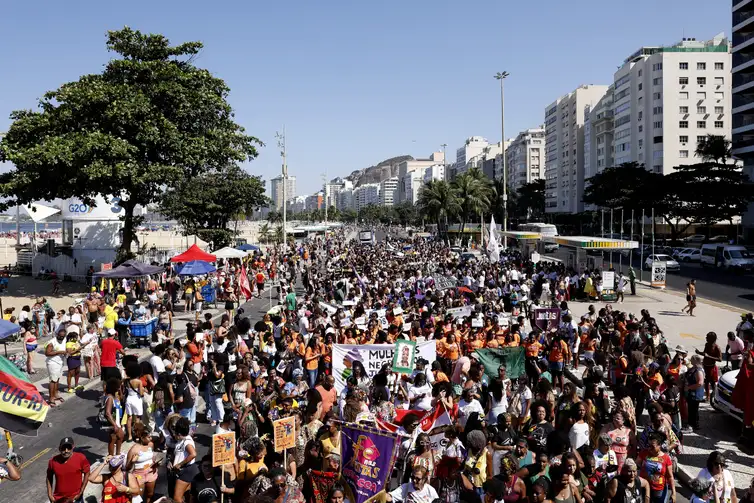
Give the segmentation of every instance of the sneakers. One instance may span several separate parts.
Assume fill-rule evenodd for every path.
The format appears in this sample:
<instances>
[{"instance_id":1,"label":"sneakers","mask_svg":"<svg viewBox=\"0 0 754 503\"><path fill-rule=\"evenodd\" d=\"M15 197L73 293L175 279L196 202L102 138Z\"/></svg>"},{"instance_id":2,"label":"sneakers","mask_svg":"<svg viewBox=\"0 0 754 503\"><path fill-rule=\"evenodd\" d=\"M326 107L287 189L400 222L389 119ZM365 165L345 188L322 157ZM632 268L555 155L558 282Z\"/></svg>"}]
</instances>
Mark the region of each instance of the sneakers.
<instances>
[{"instance_id":1,"label":"sneakers","mask_svg":"<svg viewBox=\"0 0 754 503\"><path fill-rule=\"evenodd\" d=\"M75 392L75 389L73 388L69 388L68 387L67 391L70 395L71 394Z\"/></svg>"},{"instance_id":2,"label":"sneakers","mask_svg":"<svg viewBox=\"0 0 754 503\"><path fill-rule=\"evenodd\" d=\"M84 385L79 385L75 387L75 390L84 390Z\"/></svg>"}]
</instances>

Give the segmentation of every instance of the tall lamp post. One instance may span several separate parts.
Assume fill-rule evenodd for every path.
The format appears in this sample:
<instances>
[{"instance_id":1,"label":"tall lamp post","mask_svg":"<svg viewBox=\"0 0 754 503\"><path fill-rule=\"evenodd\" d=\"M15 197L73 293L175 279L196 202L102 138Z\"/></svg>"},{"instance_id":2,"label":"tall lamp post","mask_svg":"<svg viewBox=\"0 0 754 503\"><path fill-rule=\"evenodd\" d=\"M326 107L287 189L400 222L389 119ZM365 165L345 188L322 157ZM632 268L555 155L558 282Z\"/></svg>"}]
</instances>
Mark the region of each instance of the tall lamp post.
<instances>
[{"instance_id":1,"label":"tall lamp post","mask_svg":"<svg viewBox=\"0 0 754 503\"><path fill-rule=\"evenodd\" d=\"M282 133L276 132L277 143L281 151L280 153L282 158L283 198L283 230L282 234L283 240L283 250L285 250L287 245L287 187L288 173L287 164L286 147L285 126L283 126Z\"/></svg>"},{"instance_id":2,"label":"tall lamp post","mask_svg":"<svg viewBox=\"0 0 754 503\"><path fill-rule=\"evenodd\" d=\"M507 172L505 146L505 129L504 125L505 121L504 117L504 81L510 74L506 71L496 73L494 78L500 81L501 95L501 137L503 181L503 204L504 208L503 231L507 232L508 216L507 201L508 203L507 182ZM507 237L504 233L504 242L503 240L504 249L507 249Z\"/></svg>"}]
</instances>

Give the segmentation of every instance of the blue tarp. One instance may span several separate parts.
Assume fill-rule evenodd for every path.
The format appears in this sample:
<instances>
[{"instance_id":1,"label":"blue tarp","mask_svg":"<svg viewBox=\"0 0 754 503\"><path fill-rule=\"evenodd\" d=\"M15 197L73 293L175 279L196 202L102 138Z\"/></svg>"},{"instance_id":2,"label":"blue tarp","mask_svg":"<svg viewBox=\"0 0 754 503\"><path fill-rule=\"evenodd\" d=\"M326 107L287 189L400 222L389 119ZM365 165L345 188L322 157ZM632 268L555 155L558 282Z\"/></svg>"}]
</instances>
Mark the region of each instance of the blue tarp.
<instances>
[{"instance_id":1,"label":"blue tarp","mask_svg":"<svg viewBox=\"0 0 754 503\"><path fill-rule=\"evenodd\" d=\"M259 250L259 247L249 244L243 244L235 248L244 251L254 251Z\"/></svg>"},{"instance_id":2,"label":"blue tarp","mask_svg":"<svg viewBox=\"0 0 754 503\"><path fill-rule=\"evenodd\" d=\"M9 321L0 319L0 340L5 339L14 334L20 331L20 326L17 325Z\"/></svg>"},{"instance_id":3,"label":"blue tarp","mask_svg":"<svg viewBox=\"0 0 754 503\"><path fill-rule=\"evenodd\" d=\"M217 271L214 266L207 262L197 260L185 263L178 271L178 275L185 276L197 276L206 274Z\"/></svg>"}]
</instances>

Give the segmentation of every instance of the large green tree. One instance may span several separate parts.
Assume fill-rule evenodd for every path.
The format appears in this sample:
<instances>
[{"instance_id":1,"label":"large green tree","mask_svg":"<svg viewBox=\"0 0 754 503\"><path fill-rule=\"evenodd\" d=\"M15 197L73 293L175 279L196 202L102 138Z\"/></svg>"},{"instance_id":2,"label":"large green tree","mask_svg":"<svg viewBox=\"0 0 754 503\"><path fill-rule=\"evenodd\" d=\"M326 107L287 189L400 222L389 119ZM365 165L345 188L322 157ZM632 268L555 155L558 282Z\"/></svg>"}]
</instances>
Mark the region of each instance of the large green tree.
<instances>
[{"instance_id":1,"label":"large green tree","mask_svg":"<svg viewBox=\"0 0 754 503\"><path fill-rule=\"evenodd\" d=\"M196 234L206 241L211 241L215 248L230 245L235 234L227 225L240 213L247 214L271 202L264 194L265 190L263 182L256 176L251 175L235 165L229 165L219 170L213 170L185 180L168 189L161 198L159 205L161 213L177 221L182 225L185 234Z\"/></svg>"},{"instance_id":2,"label":"large green tree","mask_svg":"<svg viewBox=\"0 0 754 503\"><path fill-rule=\"evenodd\" d=\"M492 184L488 178L477 168L472 168L459 176L453 181L452 186L460 206L460 210L457 215L461 223L460 231L462 237L466 224L482 214L489 212L491 205L493 194Z\"/></svg>"},{"instance_id":3,"label":"large green tree","mask_svg":"<svg viewBox=\"0 0 754 503\"><path fill-rule=\"evenodd\" d=\"M438 224L438 229L444 229L445 240L447 241L447 232L448 220L455 217L461 210L460 203L457 195L449 183L443 180L431 180L425 185L419 191L417 204L422 215Z\"/></svg>"},{"instance_id":4,"label":"large green tree","mask_svg":"<svg viewBox=\"0 0 754 503\"><path fill-rule=\"evenodd\" d=\"M193 64L203 45L199 42L188 42L173 46L163 35L143 33L127 28L108 33L106 46L118 56L107 63L102 73L86 75L45 94L40 101L38 110L19 110L11 114L12 123L0 146L0 160L13 163L14 168L0 177L1 209L42 199L78 197L90 204L97 195L121 197L124 226L121 256L129 255L138 219L134 217L134 207L159 201L165 191L187 180L256 157L259 140L249 135L235 122L232 110L227 101L229 89L223 80Z\"/></svg>"},{"instance_id":5,"label":"large green tree","mask_svg":"<svg viewBox=\"0 0 754 503\"><path fill-rule=\"evenodd\" d=\"M545 179L540 179L533 182L527 183L518 188L515 192L517 196L516 203L516 210L519 217L532 221L539 221L544 217L545 211Z\"/></svg>"}]
</instances>

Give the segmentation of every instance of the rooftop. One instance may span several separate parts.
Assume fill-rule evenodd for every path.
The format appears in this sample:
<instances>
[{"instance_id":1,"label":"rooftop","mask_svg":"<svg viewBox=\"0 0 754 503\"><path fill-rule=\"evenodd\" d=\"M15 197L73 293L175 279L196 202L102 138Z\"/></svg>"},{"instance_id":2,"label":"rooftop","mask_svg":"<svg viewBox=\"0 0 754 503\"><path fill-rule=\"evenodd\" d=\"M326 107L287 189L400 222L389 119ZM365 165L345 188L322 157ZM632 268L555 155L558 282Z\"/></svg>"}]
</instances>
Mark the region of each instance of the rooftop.
<instances>
[{"instance_id":1,"label":"rooftop","mask_svg":"<svg viewBox=\"0 0 754 503\"><path fill-rule=\"evenodd\" d=\"M708 41L699 41L694 38L684 38L676 44L671 46L649 46L641 48L624 60L624 64L645 56L649 56L657 53L670 52L728 52L730 49L730 44L724 33L720 33Z\"/></svg>"}]
</instances>

